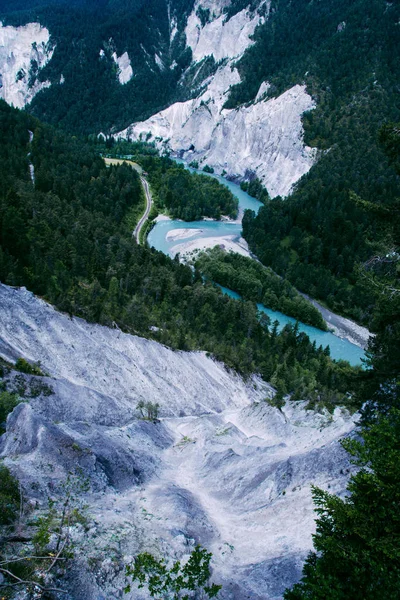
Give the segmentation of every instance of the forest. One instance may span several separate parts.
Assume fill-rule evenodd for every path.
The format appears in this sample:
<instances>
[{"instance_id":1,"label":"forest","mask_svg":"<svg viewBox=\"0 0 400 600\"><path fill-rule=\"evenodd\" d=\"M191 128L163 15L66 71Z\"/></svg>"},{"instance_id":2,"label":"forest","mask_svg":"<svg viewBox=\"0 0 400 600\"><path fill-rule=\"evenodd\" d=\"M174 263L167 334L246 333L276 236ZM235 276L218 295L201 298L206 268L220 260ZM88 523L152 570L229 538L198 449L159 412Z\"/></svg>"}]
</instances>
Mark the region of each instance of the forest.
<instances>
[{"instance_id":1,"label":"forest","mask_svg":"<svg viewBox=\"0 0 400 600\"><path fill-rule=\"evenodd\" d=\"M277 198L267 203L258 215L246 214L243 223L244 234L251 248L261 261L289 280L297 288L322 301L334 310L366 324L371 324L377 298L373 287L365 285L361 267L375 254L390 253L394 247L395 222L383 224L376 214L393 211L400 194L400 180L380 142L380 131L385 122L396 121L400 118L400 100L397 87L400 74L397 57L400 44L400 33L397 24L400 14L398 2L386 6L380 0L309 3L302 0L295 5L287 0L276 0L272 5L269 21L255 33L255 43L237 63L243 82L232 89L226 107L236 106L253 99L262 82L267 80L271 83L270 94L277 95L295 83L304 83L316 102L317 108L304 115L305 143L319 150L318 161L307 176L298 182L288 199Z\"/></svg>"},{"instance_id":2,"label":"forest","mask_svg":"<svg viewBox=\"0 0 400 600\"><path fill-rule=\"evenodd\" d=\"M204 350L245 376L257 371L278 390L274 402L279 409L289 392L293 401L307 399L309 408L346 406L352 411L362 408L358 435L343 443L360 469L350 480L347 497L340 498L325 491L313 490L318 517L313 551L306 561L302 581L285 593L285 600L375 600L383 594L387 600L398 600L400 574L399 457L400 421L400 327L399 252L400 145L399 122L399 2L328 0L320 2L272 0L270 20L255 32L255 43L238 64L243 83L233 90L227 105L232 107L253 100L262 81L270 80L272 95L302 81L317 102L317 109L304 117L306 143L319 149L319 161L297 185L288 200L266 198L258 216L247 212L243 224L244 234L260 260L299 289L322 300L333 309L368 324L377 335L371 340L364 371L330 359L328 349L317 348L295 327L288 326L279 334L276 326L258 314L255 302L262 297L303 311L291 286L260 266L232 256L202 257L194 270L149 248L137 246L131 235L131 221L144 199L137 174L124 165L107 169L94 146L43 124L30 115L0 105L0 281L9 285L23 285L67 313L154 339L175 349ZM42 76L59 78L61 64L69 69L63 91L57 86L35 98L31 111L64 128L84 133L126 122L132 111L141 118L175 96L175 84L190 57L181 46L175 50L181 61L176 72L153 75L142 62L136 79L120 89L111 59L100 63L92 49L99 47L94 35L86 44L81 5L96 25L98 40L126 13L108 10L98 17L90 2L58 3L57 11L44 9L42 1L32 0L30 5L53 30L59 41L55 61ZM194 180L159 161L148 148L147 169L168 210L183 210L176 196L167 197L170 183L185 191ZM0 524L14 521L20 503L18 483L0 466ZM232 300L201 278L205 271L246 294L243 301ZM19 401L12 391L0 389L0 421ZM131 32L147 36L146 21L138 19ZM94 95L85 83L91 78L99 82ZM118 52L129 47L121 43L127 31L121 26ZM29 160L35 167L35 185L29 176ZM239 0L232 5L232 14L246 4ZM28 15L20 13L12 18L23 21ZM11 2L3 2L0 10L9 10ZM28 129L35 133L30 146ZM139 16L143 2L136 2ZM254 183L254 194L262 193Z\"/></svg>"},{"instance_id":3,"label":"forest","mask_svg":"<svg viewBox=\"0 0 400 600\"><path fill-rule=\"evenodd\" d=\"M155 157L148 154L139 158L141 164L149 175L149 180L154 194L157 207L175 219L181 219L185 221L195 221L205 217L219 220L223 215L236 219L238 212L238 200L228 189L213 178L199 174L191 173L181 165L166 157Z\"/></svg>"},{"instance_id":4,"label":"forest","mask_svg":"<svg viewBox=\"0 0 400 600\"><path fill-rule=\"evenodd\" d=\"M211 284L204 284L200 272L134 242L129 224L130 213L143 198L138 175L127 165L108 168L92 147L42 124L25 113L14 110L0 102L0 133L4 142L0 148L0 280L9 285L24 285L65 312L107 325L117 324L122 330L153 338L173 348L185 350L205 350L245 375L259 371L265 379L276 384L280 398L289 392L309 401L310 406L325 404L331 408L344 402L353 409L352 382L357 371L345 363L331 361L328 349L317 348L295 327L286 327L280 334L265 316L260 320L255 302L231 300ZM36 176L35 186L30 180L27 155L30 150ZM30 149L28 129L35 133Z\"/></svg>"},{"instance_id":5,"label":"forest","mask_svg":"<svg viewBox=\"0 0 400 600\"><path fill-rule=\"evenodd\" d=\"M179 33L170 44L170 27L167 3L163 0L99 0L76 0L69 2L62 0L33 0L21 2L3 0L0 4L0 18L4 23L18 26L33 21L38 21L49 29L51 36L51 43L55 48L53 58L39 74L40 80L52 82L51 87L36 95L28 110L43 121L76 133L87 134L123 130L135 120L143 120L176 100L186 98L188 92L184 86L177 86L182 74L190 65L192 56L191 49L186 47L186 41L181 29L185 15L191 11L194 0L174 0L172 9L180 29ZM127 84L121 85L118 79L118 68L111 56L115 51L119 57L127 51L134 69L134 76ZM163 67L156 62L156 53L161 59ZM104 50L104 57L99 57L100 50ZM65 82L60 84L61 73Z\"/></svg>"},{"instance_id":6,"label":"forest","mask_svg":"<svg viewBox=\"0 0 400 600\"><path fill-rule=\"evenodd\" d=\"M396 239L396 256L380 256L365 269L365 276L370 285L378 288L373 325L378 334L371 339L367 355L367 368L358 376L357 397L362 408L358 435L344 440L342 444L351 456L357 470L349 481L347 498L340 498L316 487L313 492L317 521L316 533L313 538L314 546L305 563L302 580L284 595L285 600L348 600L375 600L383 591L386 600L396 600L399 596L400 566L400 519L398 509L400 498L400 381L399 376L400 354L400 289L399 280L394 271L399 268L399 228ZM381 141L396 171L400 174L400 126L391 124L382 129ZM398 206L392 216L399 224Z\"/></svg>"},{"instance_id":7,"label":"forest","mask_svg":"<svg viewBox=\"0 0 400 600\"><path fill-rule=\"evenodd\" d=\"M253 259L232 253L228 253L217 247L200 254L196 259L195 265L208 279L230 289L237 291L243 298L261 303L275 311L279 311L298 320L323 330L327 330L327 326L320 312L297 292L289 282L279 277L269 267L264 267L258 262Z\"/></svg>"}]
</instances>

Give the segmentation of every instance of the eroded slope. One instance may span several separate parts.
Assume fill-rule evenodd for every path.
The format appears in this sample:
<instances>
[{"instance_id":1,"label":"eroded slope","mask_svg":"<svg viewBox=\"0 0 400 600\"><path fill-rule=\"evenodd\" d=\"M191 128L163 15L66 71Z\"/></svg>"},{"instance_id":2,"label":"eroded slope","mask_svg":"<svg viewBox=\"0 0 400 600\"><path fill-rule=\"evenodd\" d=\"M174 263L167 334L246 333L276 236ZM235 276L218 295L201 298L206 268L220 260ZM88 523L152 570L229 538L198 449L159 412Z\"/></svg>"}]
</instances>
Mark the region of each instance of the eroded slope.
<instances>
[{"instance_id":1,"label":"eroded slope","mask_svg":"<svg viewBox=\"0 0 400 600\"><path fill-rule=\"evenodd\" d=\"M341 494L345 487L349 463L337 440L353 429L353 418L338 409L333 416L305 411L302 402L286 406L282 412L264 402L273 390L256 378L246 382L203 354L175 352L152 342L62 315L27 291L0 286L0 355L10 361L22 356L37 360L52 377L45 379L55 392L18 406L7 420L7 432L1 440L0 451L8 466L21 480L28 496L44 502L46 496L60 493L60 484L71 470L82 474L91 484L87 495L91 516L90 530L74 529L78 550L68 583L71 598L119 598L124 585L123 565L141 550L179 556L189 553L197 541L213 551L215 578L224 584L223 598L281 599L283 590L299 578L303 559L311 547L314 517L310 491L311 482ZM156 423L140 420L136 406L140 398L160 403L160 421ZM140 598L134 590L131 597Z\"/></svg>"}]
</instances>

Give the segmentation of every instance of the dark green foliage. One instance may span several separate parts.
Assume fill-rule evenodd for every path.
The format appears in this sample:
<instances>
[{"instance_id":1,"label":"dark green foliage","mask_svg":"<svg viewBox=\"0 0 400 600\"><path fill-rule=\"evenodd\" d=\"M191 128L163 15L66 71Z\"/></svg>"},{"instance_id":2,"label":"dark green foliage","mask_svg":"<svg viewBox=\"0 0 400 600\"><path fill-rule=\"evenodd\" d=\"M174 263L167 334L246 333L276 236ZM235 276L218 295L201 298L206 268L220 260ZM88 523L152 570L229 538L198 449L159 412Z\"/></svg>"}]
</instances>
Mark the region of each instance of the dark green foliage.
<instances>
[{"instance_id":1,"label":"dark green foliage","mask_svg":"<svg viewBox=\"0 0 400 600\"><path fill-rule=\"evenodd\" d=\"M146 585L152 598L176 600L187 600L199 597L206 599L216 598L221 586L209 582L211 576L210 565L212 555L198 545L192 552L188 561L183 565L178 561L169 569L164 559L158 560L149 553L143 553L136 557L133 566L127 565L126 574L133 582L137 581L139 590ZM125 589L125 593L132 591L129 584Z\"/></svg>"},{"instance_id":2,"label":"dark green foliage","mask_svg":"<svg viewBox=\"0 0 400 600\"><path fill-rule=\"evenodd\" d=\"M44 374L41 369L40 367L40 363L34 364L29 363L29 362L22 358L18 358L15 364L15 369L26 374L34 375L39 376L44 376Z\"/></svg>"},{"instance_id":3,"label":"dark green foliage","mask_svg":"<svg viewBox=\"0 0 400 600\"><path fill-rule=\"evenodd\" d=\"M138 410L142 419L153 421L157 421L159 414L159 404L148 401L140 400L137 406L137 410Z\"/></svg>"},{"instance_id":4,"label":"dark green foliage","mask_svg":"<svg viewBox=\"0 0 400 600\"><path fill-rule=\"evenodd\" d=\"M288 327L279 335L266 327L265 319L260 321L255 302L234 302L211 284L204 284L199 273L160 253L137 245L127 224L131 210L143 199L139 176L127 165L107 168L90 146L69 138L0 103L0 129L4 142L0 147L0 280L7 284L24 285L67 313L108 325L115 323L123 330L153 338L174 348L185 350L205 350L246 376L256 371L281 388L281 393L294 393L296 399L308 399L312 407L324 403L331 407L344 402L352 406L352 379L356 371L344 363L334 364L325 350L316 347L293 327ZM191 175L172 163L146 156L142 165L164 165L167 177L170 168L189 183ZM31 184L26 156L28 149L28 129L33 130L32 157L36 173L36 187ZM155 181L163 181L155 173Z\"/></svg>"},{"instance_id":5,"label":"dark green foliage","mask_svg":"<svg viewBox=\"0 0 400 600\"><path fill-rule=\"evenodd\" d=\"M13 522L18 510L20 501L20 494L17 480L12 476L7 467L0 463L0 526L7 525Z\"/></svg>"},{"instance_id":6,"label":"dark green foliage","mask_svg":"<svg viewBox=\"0 0 400 600\"><path fill-rule=\"evenodd\" d=\"M351 478L348 488L351 496L344 500L318 489L314 489L314 498L317 508L317 532L313 539L316 553L312 553L306 561L302 582L284 594L286 600L375 600L383 595L386 600L399 599L400 561L400 411L393 409L386 417L378 416L377 421L362 431L362 441L348 439L343 444L361 468L357 474Z\"/></svg>"},{"instance_id":7,"label":"dark green foliage","mask_svg":"<svg viewBox=\"0 0 400 600\"><path fill-rule=\"evenodd\" d=\"M362 383L359 394L360 400L364 403L363 418L365 422L373 418L377 411L381 414L386 414L394 407L400 410L400 381L399 376L400 354L400 254L399 250L400 238L400 196L392 204L387 212L376 211L376 207L363 204L365 210L373 213L376 219L382 222L386 230L393 228L393 245L388 253L376 255L360 273L367 285L376 289L377 303L373 323L374 328L378 333L371 341L369 345L368 354L370 368L363 374ZM391 124L382 129L380 135L381 142L393 166L400 175L400 126Z\"/></svg>"},{"instance_id":8,"label":"dark green foliage","mask_svg":"<svg viewBox=\"0 0 400 600\"><path fill-rule=\"evenodd\" d=\"M168 158L158 158L150 156L140 157L140 163L149 174L149 179L152 189L155 193L157 204L160 209L165 207L173 218L178 218L188 221L200 220L203 216L218 219L223 215L227 215L233 218L237 217L238 205L238 200L228 189L213 178L191 173L187 169Z\"/></svg>"},{"instance_id":9,"label":"dark green foliage","mask_svg":"<svg viewBox=\"0 0 400 600\"><path fill-rule=\"evenodd\" d=\"M268 192L259 179L255 178L250 181L245 181L241 182L240 186L242 190L246 192L251 196L255 198L264 203L265 203L270 199Z\"/></svg>"},{"instance_id":10,"label":"dark green foliage","mask_svg":"<svg viewBox=\"0 0 400 600\"><path fill-rule=\"evenodd\" d=\"M252 249L263 262L288 279L299 289L321 299L334 309L367 323L371 322L376 296L373 288L364 285L354 264L367 262L376 252L390 251L399 221L378 219L375 212L365 210L365 205L356 201L353 192L363 201L391 211L400 193L400 182L379 144L379 131L384 121L397 121L400 117L400 107L397 87L400 74L400 64L398 60L400 4L396 3L386 4L380 0L346 0L317 2L278 0L272 4L272 13L267 23L256 31L255 42L238 64L243 83L233 89L228 103L230 107L254 98L262 82L267 80L272 84L271 93L278 94L294 84L306 83L308 90L316 100L317 108L304 116L305 140L307 144L328 152L320 152L318 163L297 185L292 196L284 201L277 199L261 209L257 218L247 214L244 224L244 234ZM393 140L393 133L386 139L390 147ZM343 30L337 30L342 21L347 23Z\"/></svg>"},{"instance_id":11,"label":"dark green foliage","mask_svg":"<svg viewBox=\"0 0 400 600\"><path fill-rule=\"evenodd\" d=\"M376 336L370 342L367 355L370 368L363 373L359 393L360 402L365 403L363 411L363 417L366 422L374 419L377 411L381 414L387 414L393 407L400 411L400 288L391 298L389 290L384 290L377 306L376 316L374 325L378 332Z\"/></svg>"},{"instance_id":12,"label":"dark green foliage","mask_svg":"<svg viewBox=\"0 0 400 600\"><path fill-rule=\"evenodd\" d=\"M231 0L229 4L225 10L226 15L226 19L228 19L245 9L254 10L257 8L260 3L259 0Z\"/></svg>"},{"instance_id":13,"label":"dark green foliage","mask_svg":"<svg viewBox=\"0 0 400 600\"><path fill-rule=\"evenodd\" d=\"M199 18L201 22L202 27L203 27L209 22L210 18L210 9L206 9L204 8L200 5L197 10L196 13Z\"/></svg>"},{"instance_id":14,"label":"dark green foliage","mask_svg":"<svg viewBox=\"0 0 400 600\"><path fill-rule=\"evenodd\" d=\"M3 431L2 425L6 422L8 414L12 412L16 406L22 402L21 398L17 394L6 391L0 391L0 435Z\"/></svg>"},{"instance_id":15,"label":"dark green foliage","mask_svg":"<svg viewBox=\"0 0 400 600\"><path fill-rule=\"evenodd\" d=\"M218 248L215 248L199 255L196 261L196 267L209 279L223 286L238 292L243 298L263 304L273 310L278 310L303 322L326 331L327 329L325 322L320 312L294 289L291 284L273 273L271 269L264 267L254 260L237 254L227 253Z\"/></svg>"},{"instance_id":16,"label":"dark green foliage","mask_svg":"<svg viewBox=\"0 0 400 600\"><path fill-rule=\"evenodd\" d=\"M364 403L360 435L345 440L342 445L352 456L359 470L350 480L347 497L342 499L318 489L314 489L314 499L318 516L316 534L314 538L315 552L311 553L305 565L301 582L285 594L285 600L348 600L374 600L382 595L388 600L397 600L399 596L400 570L400 399L399 369L400 361L400 286L382 289L375 315L377 334L369 343L367 370L361 375L357 394L360 404Z\"/></svg>"},{"instance_id":17,"label":"dark green foliage","mask_svg":"<svg viewBox=\"0 0 400 600\"><path fill-rule=\"evenodd\" d=\"M70 2L50 0L33 0L26 2L2 2L0 6L0 17L9 23L17 25L37 20L51 32L51 43L55 45L53 58L38 75L40 81L48 80L52 83L51 87L37 95L28 110L43 120L68 130L87 134L113 130L120 131L133 122L147 117L177 100L186 99L188 93L184 86L178 86L178 82L191 61L192 53L186 46L183 30L183 19L192 9L194 1L175 0L169 3L164 0L91 0ZM119 57L127 50L134 70L134 76L126 85L121 85L118 79L118 68L112 57L114 50ZM179 32L171 43L168 11L177 19ZM165 68L161 69L154 58L156 53L162 58ZM66 80L60 85L61 73ZM104 58L99 55L101 48L105 53Z\"/></svg>"},{"instance_id":18,"label":"dark green foliage","mask_svg":"<svg viewBox=\"0 0 400 600\"><path fill-rule=\"evenodd\" d=\"M205 165L202 170L204 170L202 171L206 173L213 174L214 172L214 168L209 166L210 165Z\"/></svg>"}]
</instances>

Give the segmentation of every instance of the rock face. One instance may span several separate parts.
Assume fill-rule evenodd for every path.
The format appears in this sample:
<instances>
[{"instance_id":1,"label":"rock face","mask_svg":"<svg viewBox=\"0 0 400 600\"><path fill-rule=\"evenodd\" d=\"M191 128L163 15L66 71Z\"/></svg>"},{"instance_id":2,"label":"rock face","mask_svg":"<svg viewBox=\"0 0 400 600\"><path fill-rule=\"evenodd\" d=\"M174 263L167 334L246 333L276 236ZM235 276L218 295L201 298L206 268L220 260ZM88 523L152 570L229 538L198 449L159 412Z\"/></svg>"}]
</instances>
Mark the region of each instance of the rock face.
<instances>
[{"instance_id":1,"label":"rock face","mask_svg":"<svg viewBox=\"0 0 400 600\"><path fill-rule=\"evenodd\" d=\"M38 73L51 59L54 49L49 45L50 36L49 31L38 23L31 23L20 27L4 26L0 21L0 97L13 106L21 108L28 104L40 90L49 86L50 82L40 82L37 78Z\"/></svg>"},{"instance_id":2,"label":"rock face","mask_svg":"<svg viewBox=\"0 0 400 600\"><path fill-rule=\"evenodd\" d=\"M194 62L199 66L193 80L201 91L194 99L173 105L143 122L135 123L115 136L136 139L151 133L160 148L170 151L188 161L196 160L201 164L209 164L220 174L225 171L228 176L241 178L255 176L259 177L272 196L289 194L293 184L309 171L315 161L315 150L304 146L302 119L304 112L314 109L316 105L303 86L297 85L277 98L267 99L268 81L262 84L253 104L233 110L222 109L229 95L230 87L240 82L240 76L234 63L252 43L251 37L256 27L264 21L257 11L242 10L227 21L222 11L229 2L212 1L197 3L188 20L185 32L188 46L192 49ZM223 62L212 76L201 82L202 62L209 55ZM209 10L209 22L203 24L199 16L200 3L203 10ZM261 2L258 8L262 8L269 3Z\"/></svg>"},{"instance_id":3,"label":"rock face","mask_svg":"<svg viewBox=\"0 0 400 600\"><path fill-rule=\"evenodd\" d=\"M118 67L118 76L119 82L123 85L127 83L132 79L133 75L133 71L128 53L126 52L122 54L122 55L118 57L116 51L111 55L114 61Z\"/></svg>"},{"instance_id":4,"label":"rock face","mask_svg":"<svg viewBox=\"0 0 400 600\"><path fill-rule=\"evenodd\" d=\"M43 380L54 389L54 395L40 396L18 406L8 418L7 431L0 441L0 454L22 482L28 497L44 498L57 493L69 470L79 470L91 484L87 496L92 524L89 532L74 531L78 546L75 563L69 574L68 587L71 599L119 598L124 585L123 565L142 550L180 558L191 551L197 542L213 551L214 579L223 584L222 600L279 600L285 588L298 580L305 555L312 546L311 535L315 528L310 488L311 482L338 494L344 491L350 463L338 440L352 430L354 423L350 415L337 409L333 416L306 411L302 403L287 404L281 412L264 401L273 390L257 378L245 382L202 353L173 352L159 344L64 316L25 290L16 290L0 285L0 355L11 362L18 357L41 361L43 369L52 376ZM160 403L160 422L154 423L139 419L136 406L140 398ZM146 594L133 589L127 599L147 598Z\"/></svg>"},{"instance_id":5,"label":"rock face","mask_svg":"<svg viewBox=\"0 0 400 600\"><path fill-rule=\"evenodd\" d=\"M257 12L252 13L244 9L227 21L222 11L230 2L213 0L206 2L197 1L193 11L189 17L185 31L188 46L192 49L193 61L199 62L208 56L213 55L216 62L228 58L232 59L242 55L251 42L251 38L257 25L263 22ZM210 21L203 25L199 17L199 10L200 6L204 10L209 10ZM259 4L264 5L266 1Z\"/></svg>"}]
</instances>

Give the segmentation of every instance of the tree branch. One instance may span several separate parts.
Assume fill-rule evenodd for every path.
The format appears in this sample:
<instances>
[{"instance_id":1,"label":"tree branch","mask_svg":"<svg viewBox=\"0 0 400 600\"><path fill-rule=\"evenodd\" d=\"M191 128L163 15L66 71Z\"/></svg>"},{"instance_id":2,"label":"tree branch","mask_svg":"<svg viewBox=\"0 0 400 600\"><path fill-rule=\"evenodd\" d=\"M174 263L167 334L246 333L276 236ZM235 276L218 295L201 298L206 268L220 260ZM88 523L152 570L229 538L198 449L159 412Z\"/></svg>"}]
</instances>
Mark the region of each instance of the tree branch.
<instances>
[{"instance_id":1,"label":"tree branch","mask_svg":"<svg viewBox=\"0 0 400 600\"><path fill-rule=\"evenodd\" d=\"M6 583L0 584L0 587L16 587L20 585L26 585L35 587L39 588L42 592L51 592L49 591L56 592L65 594L69 593L67 591L57 588L48 588L42 585L35 581L31 580L23 580L18 577L8 570L0 567L0 572L1 572L16 580L16 583L12 584L13 583Z\"/></svg>"}]
</instances>

